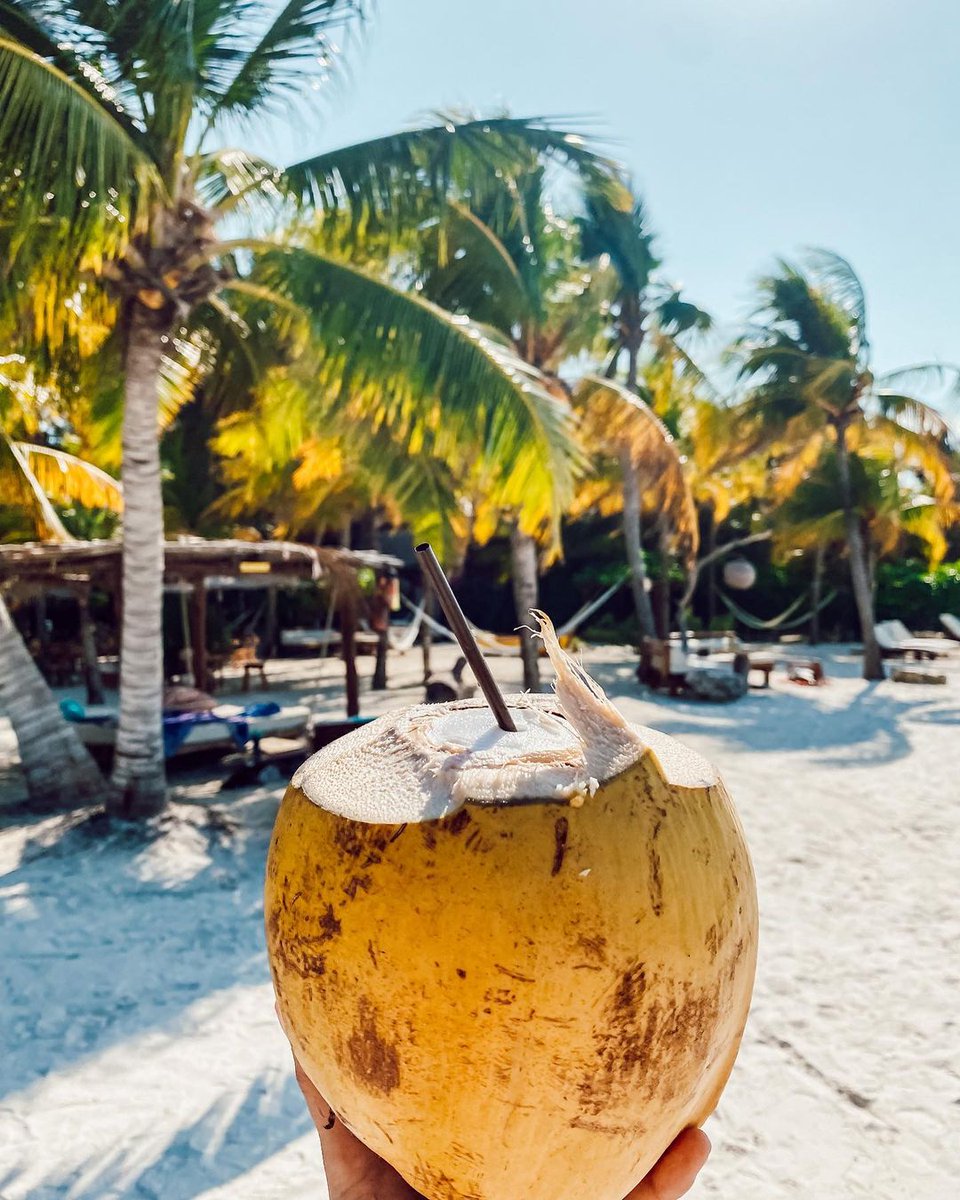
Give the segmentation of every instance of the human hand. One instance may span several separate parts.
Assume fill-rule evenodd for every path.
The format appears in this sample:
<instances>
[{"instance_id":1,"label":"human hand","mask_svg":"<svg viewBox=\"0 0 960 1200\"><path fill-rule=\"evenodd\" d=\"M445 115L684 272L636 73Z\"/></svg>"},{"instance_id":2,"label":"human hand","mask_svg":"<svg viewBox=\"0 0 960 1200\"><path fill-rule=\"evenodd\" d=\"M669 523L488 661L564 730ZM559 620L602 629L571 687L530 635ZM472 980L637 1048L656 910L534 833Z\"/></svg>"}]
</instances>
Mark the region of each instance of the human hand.
<instances>
[{"instance_id":1,"label":"human hand","mask_svg":"<svg viewBox=\"0 0 960 1200\"><path fill-rule=\"evenodd\" d=\"M331 1108L295 1060L296 1076L311 1116L319 1132L330 1200L424 1200L389 1165L361 1142L337 1119ZM710 1141L700 1129L690 1128L681 1132L653 1169L624 1200L680 1200L691 1188L710 1151Z\"/></svg>"}]
</instances>

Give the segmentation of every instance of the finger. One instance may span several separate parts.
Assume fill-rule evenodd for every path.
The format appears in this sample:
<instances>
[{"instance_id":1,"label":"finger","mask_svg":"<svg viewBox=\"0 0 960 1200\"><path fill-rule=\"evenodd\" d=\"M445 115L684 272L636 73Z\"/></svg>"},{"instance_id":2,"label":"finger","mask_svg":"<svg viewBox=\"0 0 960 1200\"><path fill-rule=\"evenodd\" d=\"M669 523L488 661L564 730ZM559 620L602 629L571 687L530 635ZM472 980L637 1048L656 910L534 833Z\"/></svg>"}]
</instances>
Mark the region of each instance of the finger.
<instances>
[{"instance_id":1,"label":"finger","mask_svg":"<svg viewBox=\"0 0 960 1200\"><path fill-rule=\"evenodd\" d=\"M701 1129L690 1128L685 1130L678 1136L646 1178L629 1195L625 1200L678 1200L688 1192L707 1159L711 1148L709 1139Z\"/></svg>"},{"instance_id":2,"label":"finger","mask_svg":"<svg viewBox=\"0 0 960 1200\"><path fill-rule=\"evenodd\" d=\"M319 1132L332 1129L335 1123L335 1115L331 1107L307 1075L296 1058L294 1060L296 1078L302 1092L311 1116Z\"/></svg>"}]
</instances>

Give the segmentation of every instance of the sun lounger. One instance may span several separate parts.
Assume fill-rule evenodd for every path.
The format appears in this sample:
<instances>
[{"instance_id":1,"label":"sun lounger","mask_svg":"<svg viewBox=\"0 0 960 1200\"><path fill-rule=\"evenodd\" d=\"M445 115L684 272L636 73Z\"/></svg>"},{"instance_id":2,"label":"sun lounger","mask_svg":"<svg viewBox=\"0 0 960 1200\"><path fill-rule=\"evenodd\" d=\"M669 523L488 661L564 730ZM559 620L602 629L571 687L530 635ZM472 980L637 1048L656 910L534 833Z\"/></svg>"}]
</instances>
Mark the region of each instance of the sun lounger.
<instances>
[{"instance_id":1,"label":"sun lounger","mask_svg":"<svg viewBox=\"0 0 960 1200\"><path fill-rule=\"evenodd\" d=\"M951 638L960 641L960 618L950 613L942 613L940 617L941 622L947 630Z\"/></svg>"},{"instance_id":2,"label":"sun lounger","mask_svg":"<svg viewBox=\"0 0 960 1200\"><path fill-rule=\"evenodd\" d=\"M884 657L899 657L934 658L947 655L957 649L957 644L946 638L922 637L914 637L906 627L898 619L877 623L875 630L880 649Z\"/></svg>"},{"instance_id":3,"label":"sun lounger","mask_svg":"<svg viewBox=\"0 0 960 1200\"><path fill-rule=\"evenodd\" d=\"M165 713L163 731L166 758L171 758L197 751L241 749L248 741L269 736L298 737L305 734L311 711L304 706L281 706L274 704L248 706L222 705L203 713ZM82 705L75 701L64 701L61 706L64 716L75 725L80 738L91 750L111 750L116 741L117 710L109 705Z\"/></svg>"}]
</instances>

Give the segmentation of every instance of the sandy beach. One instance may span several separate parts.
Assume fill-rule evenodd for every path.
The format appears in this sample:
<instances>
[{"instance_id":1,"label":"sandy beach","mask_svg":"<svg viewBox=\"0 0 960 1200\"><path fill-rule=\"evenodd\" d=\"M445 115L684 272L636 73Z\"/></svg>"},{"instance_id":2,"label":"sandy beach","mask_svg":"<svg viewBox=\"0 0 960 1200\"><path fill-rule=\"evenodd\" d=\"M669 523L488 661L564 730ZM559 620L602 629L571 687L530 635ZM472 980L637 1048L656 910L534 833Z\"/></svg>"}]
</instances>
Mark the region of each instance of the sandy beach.
<instances>
[{"instance_id":1,"label":"sandy beach","mask_svg":"<svg viewBox=\"0 0 960 1200\"><path fill-rule=\"evenodd\" d=\"M715 1150L693 1197L953 1200L960 1185L960 1028L960 654L950 666L947 687L862 682L855 655L835 647L818 651L829 676L824 688L799 688L778 669L769 688L725 707L652 697L637 686L632 655L614 648L587 651L585 663L630 718L678 736L717 762L738 804L758 873L762 925L758 986L742 1053L717 1113L707 1125ZM16 813L20 785L11 730L0 713L0 865L2 1020L0 1075L0 1196L5 1200L289 1200L324 1197L318 1149L290 1071L289 1053L275 1021L261 926L262 863L282 784L220 793L218 773L176 773L173 808L149 833L110 833L87 813L39 819ZM329 662L312 678L279 678L267 698L305 702L317 713L341 712L340 664ZM362 700L369 714L420 699L417 651L391 662L391 690ZM519 663L502 659L493 664L503 686L517 687Z\"/></svg>"}]
</instances>

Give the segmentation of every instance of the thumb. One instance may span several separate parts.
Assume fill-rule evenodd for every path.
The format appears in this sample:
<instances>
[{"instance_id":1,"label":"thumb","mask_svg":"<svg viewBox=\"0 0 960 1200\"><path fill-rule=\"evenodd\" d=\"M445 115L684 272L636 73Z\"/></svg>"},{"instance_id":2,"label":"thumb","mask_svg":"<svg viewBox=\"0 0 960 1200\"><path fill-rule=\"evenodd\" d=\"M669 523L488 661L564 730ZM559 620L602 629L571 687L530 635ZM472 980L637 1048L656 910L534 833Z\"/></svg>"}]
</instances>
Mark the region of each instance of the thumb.
<instances>
[{"instance_id":1,"label":"thumb","mask_svg":"<svg viewBox=\"0 0 960 1200\"><path fill-rule=\"evenodd\" d=\"M678 1136L648 1175L629 1195L625 1200L678 1200L688 1192L707 1159L711 1148L709 1138L699 1128L688 1128Z\"/></svg>"}]
</instances>

